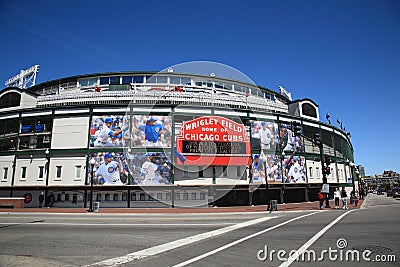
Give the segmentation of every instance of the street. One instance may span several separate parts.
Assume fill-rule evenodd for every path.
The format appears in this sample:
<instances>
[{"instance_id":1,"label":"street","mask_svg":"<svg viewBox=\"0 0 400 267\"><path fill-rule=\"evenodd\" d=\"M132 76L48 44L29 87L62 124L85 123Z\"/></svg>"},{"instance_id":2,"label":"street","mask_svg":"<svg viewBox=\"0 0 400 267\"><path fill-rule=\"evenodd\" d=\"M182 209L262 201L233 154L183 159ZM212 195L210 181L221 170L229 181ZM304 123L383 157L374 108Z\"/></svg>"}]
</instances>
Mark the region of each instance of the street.
<instances>
[{"instance_id":1,"label":"street","mask_svg":"<svg viewBox=\"0 0 400 267\"><path fill-rule=\"evenodd\" d=\"M0 266L183 266L187 265L204 266L320 266L322 262L326 266L338 266L344 264L351 266L397 266L400 259L400 240L398 230L400 200L371 194L365 204L366 208L353 210L291 211L236 213L203 214L115 214L87 213L83 214L43 213L0 213ZM290 253L298 258L286 260ZM376 260L391 261L383 263Z\"/></svg>"}]
</instances>

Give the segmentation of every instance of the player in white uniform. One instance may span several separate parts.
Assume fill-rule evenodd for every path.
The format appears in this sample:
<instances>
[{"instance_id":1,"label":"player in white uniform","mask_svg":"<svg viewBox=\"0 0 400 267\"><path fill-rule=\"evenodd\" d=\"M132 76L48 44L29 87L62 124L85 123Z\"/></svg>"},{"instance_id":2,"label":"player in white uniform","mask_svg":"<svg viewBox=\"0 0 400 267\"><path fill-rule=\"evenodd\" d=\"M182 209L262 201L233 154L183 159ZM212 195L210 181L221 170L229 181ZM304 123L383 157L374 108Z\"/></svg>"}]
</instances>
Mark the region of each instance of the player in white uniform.
<instances>
[{"instance_id":1,"label":"player in white uniform","mask_svg":"<svg viewBox=\"0 0 400 267\"><path fill-rule=\"evenodd\" d=\"M259 132L261 147L263 149L271 149L271 145L272 139L273 138L271 129L268 128L266 122L263 122L261 123L262 129L259 130Z\"/></svg>"},{"instance_id":2,"label":"player in white uniform","mask_svg":"<svg viewBox=\"0 0 400 267\"><path fill-rule=\"evenodd\" d=\"M152 157L152 153L146 153L145 156L146 160L143 164L141 170L142 176L144 176L144 180L142 181L142 185L153 185L165 183L163 179L159 173L157 173L157 172L160 167L152 162L151 161Z\"/></svg>"},{"instance_id":3,"label":"player in white uniform","mask_svg":"<svg viewBox=\"0 0 400 267\"><path fill-rule=\"evenodd\" d=\"M113 160L112 155L108 153L104 155L104 162L99 168L96 172L96 177L101 176L103 177L105 181L104 185L123 185L122 181L120 179L120 172L121 174L123 170L121 164Z\"/></svg>"},{"instance_id":4,"label":"player in white uniform","mask_svg":"<svg viewBox=\"0 0 400 267\"><path fill-rule=\"evenodd\" d=\"M295 162L290 168L289 173L289 177L292 178L293 176L293 182L298 183L305 182L302 174L302 168L298 162L296 160Z\"/></svg>"},{"instance_id":5,"label":"player in white uniform","mask_svg":"<svg viewBox=\"0 0 400 267\"><path fill-rule=\"evenodd\" d=\"M111 136L116 136L118 135L123 131L120 129L113 131L109 128L112 126L113 120L112 118L106 118L104 121L104 122L103 126L101 130L98 134L96 141L94 142L94 146L97 147L114 147L115 145L110 139Z\"/></svg>"}]
</instances>

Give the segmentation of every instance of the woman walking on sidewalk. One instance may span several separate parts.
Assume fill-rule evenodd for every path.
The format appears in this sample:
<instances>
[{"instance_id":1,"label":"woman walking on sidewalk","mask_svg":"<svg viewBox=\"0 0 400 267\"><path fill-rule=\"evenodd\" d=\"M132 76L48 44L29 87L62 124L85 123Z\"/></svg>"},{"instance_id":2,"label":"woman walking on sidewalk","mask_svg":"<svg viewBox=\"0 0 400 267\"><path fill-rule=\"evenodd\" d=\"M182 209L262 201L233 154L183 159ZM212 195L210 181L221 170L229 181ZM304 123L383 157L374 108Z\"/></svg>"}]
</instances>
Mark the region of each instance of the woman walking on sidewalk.
<instances>
[{"instance_id":1,"label":"woman walking on sidewalk","mask_svg":"<svg viewBox=\"0 0 400 267\"><path fill-rule=\"evenodd\" d=\"M341 195L341 196L343 204L343 209L348 209L347 204L347 193L344 186L343 188L342 186Z\"/></svg>"},{"instance_id":2,"label":"woman walking on sidewalk","mask_svg":"<svg viewBox=\"0 0 400 267\"><path fill-rule=\"evenodd\" d=\"M318 193L318 201L319 199L320 210L324 209L323 208L324 196L321 189L320 189Z\"/></svg>"},{"instance_id":3,"label":"woman walking on sidewalk","mask_svg":"<svg viewBox=\"0 0 400 267\"><path fill-rule=\"evenodd\" d=\"M341 194L338 187L337 189L336 187L336 190L334 192L335 208L338 209L339 209L339 205Z\"/></svg>"}]
</instances>

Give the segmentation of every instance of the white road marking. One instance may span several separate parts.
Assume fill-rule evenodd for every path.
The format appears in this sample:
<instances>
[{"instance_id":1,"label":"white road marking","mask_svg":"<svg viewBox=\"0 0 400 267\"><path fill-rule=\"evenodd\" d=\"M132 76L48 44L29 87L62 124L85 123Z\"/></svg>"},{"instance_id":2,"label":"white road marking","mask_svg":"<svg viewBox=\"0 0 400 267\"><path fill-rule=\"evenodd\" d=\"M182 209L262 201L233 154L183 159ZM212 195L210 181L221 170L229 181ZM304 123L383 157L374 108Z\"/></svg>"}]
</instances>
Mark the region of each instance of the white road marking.
<instances>
[{"instance_id":1,"label":"white road marking","mask_svg":"<svg viewBox=\"0 0 400 267\"><path fill-rule=\"evenodd\" d=\"M328 230L345 216L354 210L350 210L345 213L341 215L321 230L310 239L292 255L297 255L297 257L289 257L287 261L281 264L279 267L287 267L289 266L300 256L317 240Z\"/></svg>"},{"instance_id":2,"label":"white road marking","mask_svg":"<svg viewBox=\"0 0 400 267\"><path fill-rule=\"evenodd\" d=\"M158 254L180 247L196 242L206 239L221 235L235 230L246 227L266 221L277 217L273 217L264 217L244 222L229 226L223 228L200 234L181 239L149 248L122 256L87 265L85 266L94 266L99 265L116 266L133 261Z\"/></svg>"},{"instance_id":3,"label":"white road marking","mask_svg":"<svg viewBox=\"0 0 400 267\"><path fill-rule=\"evenodd\" d=\"M203 254L191 259L173 266L174 267L178 267L185 266L197 261L214 254L247 240L267 232L292 222L315 214L320 213L320 211L316 212L315 212L297 217L281 223L272 227L265 229L261 231L245 237L241 239L235 241L226 245L211 251L207 253Z\"/></svg>"},{"instance_id":4,"label":"white road marking","mask_svg":"<svg viewBox=\"0 0 400 267\"><path fill-rule=\"evenodd\" d=\"M95 225L102 226L182 226L217 226L232 225L236 223L179 223L181 224L175 223L165 223L161 224L147 223L61 223L31 222L27 222L23 223L19 222L13 223L15 222L9 222L7 223L0 223L0 225L23 225L27 224L32 225L50 225L71 226L97 226Z\"/></svg>"}]
</instances>

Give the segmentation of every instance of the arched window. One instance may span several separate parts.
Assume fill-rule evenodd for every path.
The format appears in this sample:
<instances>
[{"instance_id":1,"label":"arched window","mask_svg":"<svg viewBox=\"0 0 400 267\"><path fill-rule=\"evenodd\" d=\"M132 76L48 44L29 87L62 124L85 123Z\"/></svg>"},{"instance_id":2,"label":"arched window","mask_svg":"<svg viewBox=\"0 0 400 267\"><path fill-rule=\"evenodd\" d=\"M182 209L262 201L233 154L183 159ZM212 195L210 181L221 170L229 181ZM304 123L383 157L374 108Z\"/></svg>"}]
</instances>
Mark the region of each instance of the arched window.
<instances>
[{"instance_id":1,"label":"arched window","mask_svg":"<svg viewBox=\"0 0 400 267\"><path fill-rule=\"evenodd\" d=\"M310 117L317 118L317 113L316 108L312 105L308 103L303 103L302 106L302 111L303 115L309 116Z\"/></svg>"},{"instance_id":2,"label":"arched window","mask_svg":"<svg viewBox=\"0 0 400 267\"><path fill-rule=\"evenodd\" d=\"M18 93L14 92L9 92L0 97L0 109L4 108L15 107L20 105L21 97L22 96Z\"/></svg>"}]
</instances>

